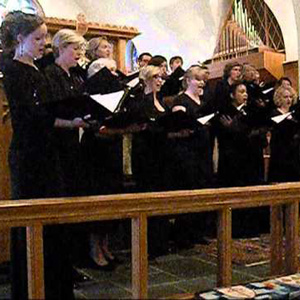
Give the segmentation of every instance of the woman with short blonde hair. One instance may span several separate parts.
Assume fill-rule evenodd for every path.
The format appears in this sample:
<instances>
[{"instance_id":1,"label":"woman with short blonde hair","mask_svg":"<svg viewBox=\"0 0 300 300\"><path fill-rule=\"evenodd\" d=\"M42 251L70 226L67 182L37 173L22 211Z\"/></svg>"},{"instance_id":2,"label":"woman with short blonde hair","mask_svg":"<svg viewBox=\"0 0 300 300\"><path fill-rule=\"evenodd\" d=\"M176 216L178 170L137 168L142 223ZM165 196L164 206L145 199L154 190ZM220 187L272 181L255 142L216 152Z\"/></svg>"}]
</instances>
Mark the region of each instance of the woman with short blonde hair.
<instances>
[{"instance_id":1,"label":"woman with short blonde hair","mask_svg":"<svg viewBox=\"0 0 300 300\"><path fill-rule=\"evenodd\" d=\"M97 59L100 58L111 58L112 56L112 46L109 42L106 37L96 37L89 40L88 43L86 54L88 58L92 61Z\"/></svg>"},{"instance_id":2,"label":"woman with short blonde hair","mask_svg":"<svg viewBox=\"0 0 300 300\"><path fill-rule=\"evenodd\" d=\"M271 151L268 179L271 182L279 182L300 181L300 161L299 150L300 144L299 115L298 110L294 111L292 107L297 103L297 98L295 90L291 87L280 86L280 87L276 89L274 96L274 103L277 108L273 110L271 117L272 123L270 146L270 153Z\"/></svg>"},{"instance_id":3,"label":"woman with short blonde hair","mask_svg":"<svg viewBox=\"0 0 300 300\"><path fill-rule=\"evenodd\" d=\"M80 35L76 32L70 29L60 29L54 36L52 40L52 46L55 58L59 57L59 50L66 47L71 44L78 44L78 45L84 52L86 45L86 40Z\"/></svg>"},{"instance_id":4,"label":"woman with short blonde hair","mask_svg":"<svg viewBox=\"0 0 300 300\"><path fill-rule=\"evenodd\" d=\"M285 101L285 94L287 90L290 94L292 98L292 101L291 106L295 105L296 104L298 100L297 95L295 91L292 87L287 87L281 86L277 88L274 94L274 104L278 107L280 107L284 105Z\"/></svg>"}]
</instances>

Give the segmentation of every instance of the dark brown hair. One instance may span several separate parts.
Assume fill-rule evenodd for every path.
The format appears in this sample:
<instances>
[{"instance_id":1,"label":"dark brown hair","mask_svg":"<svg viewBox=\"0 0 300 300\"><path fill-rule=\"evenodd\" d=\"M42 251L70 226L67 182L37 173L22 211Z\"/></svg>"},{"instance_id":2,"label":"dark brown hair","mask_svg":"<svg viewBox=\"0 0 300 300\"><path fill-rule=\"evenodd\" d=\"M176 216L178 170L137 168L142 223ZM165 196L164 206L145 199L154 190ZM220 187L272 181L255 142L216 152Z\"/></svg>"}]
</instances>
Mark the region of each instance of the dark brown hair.
<instances>
[{"instance_id":1,"label":"dark brown hair","mask_svg":"<svg viewBox=\"0 0 300 300\"><path fill-rule=\"evenodd\" d=\"M17 37L20 34L25 37L33 32L43 24L45 23L43 18L35 14L28 14L21 11L12 11L7 14L1 25L0 30L0 38L2 47L4 52L8 53L13 52L18 44Z\"/></svg>"}]
</instances>

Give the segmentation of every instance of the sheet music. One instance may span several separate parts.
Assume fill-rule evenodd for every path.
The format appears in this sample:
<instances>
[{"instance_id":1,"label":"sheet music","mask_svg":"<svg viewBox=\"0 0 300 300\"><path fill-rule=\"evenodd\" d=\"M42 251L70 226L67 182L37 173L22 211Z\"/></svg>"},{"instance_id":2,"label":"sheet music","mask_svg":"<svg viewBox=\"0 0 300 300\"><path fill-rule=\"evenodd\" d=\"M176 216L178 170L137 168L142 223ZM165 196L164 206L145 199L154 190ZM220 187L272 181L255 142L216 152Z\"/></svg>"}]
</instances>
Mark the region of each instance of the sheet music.
<instances>
[{"instance_id":1,"label":"sheet music","mask_svg":"<svg viewBox=\"0 0 300 300\"><path fill-rule=\"evenodd\" d=\"M125 92L125 91L122 90L122 91L111 93L103 95L99 94L89 96L95 101L113 113L117 107Z\"/></svg>"},{"instance_id":2,"label":"sheet music","mask_svg":"<svg viewBox=\"0 0 300 300\"><path fill-rule=\"evenodd\" d=\"M271 120L273 120L276 124L277 122L277 124L281 122L290 116L291 116L292 112L289 112L278 116L272 117Z\"/></svg>"},{"instance_id":3,"label":"sheet music","mask_svg":"<svg viewBox=\"0 0 300 300\"><path fill-rule=\"evenodd\" d=\"M271 91L274 90L274 87L272 87L268 89L262 91L263 94L266 94Z\"/></svg>"},{"instance_id":4,"label":"sheet music","mask_svg":"<svg viewBox=\"0 0 300 300\"><path fill-rule=\"evenodd\" d=\"M134 88L139 82L139 77L137 77L127 83L127 87L128 86L132 88Z\"/></svg>"},{"instance_id":5,"label":"sheet music","mask_svg":"<svg viewBox=\"0 0 300 300\"><path fill-rule=\"evenodd\" d=\"M203 125L204 125L216 115L217 114L214 113L207 115L203 117L198 118L197 121L201 123Z\"/></svg>"}]
</instances>

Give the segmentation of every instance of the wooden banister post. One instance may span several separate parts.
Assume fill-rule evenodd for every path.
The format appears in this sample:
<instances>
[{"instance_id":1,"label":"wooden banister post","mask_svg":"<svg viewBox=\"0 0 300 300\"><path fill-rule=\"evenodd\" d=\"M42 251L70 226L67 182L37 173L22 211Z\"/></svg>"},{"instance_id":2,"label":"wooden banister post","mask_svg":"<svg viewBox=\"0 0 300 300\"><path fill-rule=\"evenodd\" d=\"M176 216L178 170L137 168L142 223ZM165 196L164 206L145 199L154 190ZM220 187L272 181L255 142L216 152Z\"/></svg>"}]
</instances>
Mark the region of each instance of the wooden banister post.
<instances>
[{"instance_id":1,"label":"wooden banister post","mask_svg":"<svg viewBox=\"0 0 300 300\"><path fill-rule=\"evenodd\" d=\"M225 208L218 211L218 271L217 286L230 286L232 282L232 254L231 250L232 244L232 215L231 208Z\"/></svg>"},{"instance_id":2,"label":"wooden banister post","mask_svg":"<svg viewBox=\"0 0 300 300\"><path fill-rule=\"evenodd\" d=\"M139 217L132 219L132 294L134 299L147 299L148 271L147 233L147 217L144 213L139 215Z\"/></svg>"},{"instance_id":3,"label":"wooden banister post","mask_svg":"<svg viewBox=\"0 0 300 300\"><path fill-rule=\"evenodd\" d=\"M29 299L45 299L44 282L44 273L43 250L43 228L42 224L38 224L26 228L27 250L27 257L28 279L28 291Z\"/></svg>"},{"instance_id":4,"label":"wooden banister post","mask_svg":"<svg viewBox=\"0 0 300 300\"><path fill-rule=\"evenodd\" d=\"M286 274L290 274L298 272L298 259L299 247L298 242L299 224L298 226L299 218L299 202L295 200L294 202L286 205L285 216L285 258Z\"/></svg>"},{"instance_id":5,"label":"wooden banister post","mask_svg":"<svg viewBox=\"0 0 300 300\"><path fill-rule=\"evenodd\" d=\"M271 247L270 251L271 251L270 255L271 267L271 275L281 275L283 272L283 220L282 205L273 205L275 206L271 206L270 210L271 210L270 216L271 228L270 243Z\"/></svg>"}]
</instances>

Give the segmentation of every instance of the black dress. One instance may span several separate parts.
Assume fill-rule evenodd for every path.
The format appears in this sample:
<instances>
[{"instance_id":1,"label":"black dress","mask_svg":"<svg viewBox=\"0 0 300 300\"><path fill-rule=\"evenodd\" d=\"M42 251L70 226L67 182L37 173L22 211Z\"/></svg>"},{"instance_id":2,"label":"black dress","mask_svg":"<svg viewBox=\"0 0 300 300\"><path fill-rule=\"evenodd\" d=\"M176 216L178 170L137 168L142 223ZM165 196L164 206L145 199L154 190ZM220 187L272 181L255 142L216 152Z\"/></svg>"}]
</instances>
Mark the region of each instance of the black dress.
<instances>
[{"instance_id":1,"label":"black dress","mask_svg":"<svg viewBox=\"0 0 300 300\"><path fill-rule=\"evenodd\" d=\"M82 92L81 88L84 81L78 75L74 68L70 70L70 76L59 66L55 63L45 68L45 74L49 90L51 94L51 102L48 106L53 115L58 118L70 120L82 116L79 111L74 111L74 107L78 105L75 103L81 101ZM75 196L80 194L81 182L80 183L81 165L80 154L79 131L78 129L67 129L57 128L55 131L54 143L59 155L59 159L61 168L61 175L65 188L65 196Z\"/></svg>"},{"instance_id":2,"label":"black dress","mask_svg":"<svg viewBox=\"0 0 300 300\"><path fill-rule=\"evenodd\" d=\"M62 195L62 187L58 169L59 165L58 156L53 140L55 116L48 112L44 105L48 102L48 92L46 82L42 74L35 68L17 61L10 61L5 64L4 70L4 85L11 112L13 133L9 154L9 161L11 173L12 195L13 199L22 199L56 197ZM66 299L73 297L71 274L65 250L63 231L56 226L45 226L44 231L44 259L45 281L45 292L46 298ZM12 288L12 299L28 299L26 244L26 233L25 228L15 228L12 231L11 244Z\"/></svg>"},{"instance_id":3,"label":"black dress","mask_svg":"<svg viewBox=\"0 0 300 300\"><path fill-rule=\"evenodd\" d=\"M164 109L164 111L160 111L155 107L154 102L153 93L143 94L136 100L136 106L133 110L135 115L141 119L148 120L148 124L147 129L133 135L132 146L132 163L133 175L136 182L138 192L143 192L160 191L166 189L165 180L168 171L167 154L166 150L167 134L158 123L161 118L169 113L169 109L159 97L158 99L160 104ZM150 257L155 257L168 253L169 223L168 218L162 217L155 217L149 219L148 234L148 250Z\"/></svg>"},{"instance_id":4,"label":"black dress","mask_svg":"<svg viewBox=\"0 0 300 300\"><path fill-rule=\"evenodd\" d=\"M168 151L170 159L173 163L168 167L170 168L169 172L170 174L169 179L170 189L194 189L208 187L211 185L212 175L212 152L209 131L209 126L204 126L199 123L194 129L193 127L194 133L189 136L190 137L170 139L168 143ZM185 106L187 116L194 120L202 116L204 116L212 112L210 107L203 102L199 105L186 94L182 94L174 99L174 106Z\"/></svg>"},{"instance_id":5,"label":"black dress","mask_svg":"<svg viewBox=\"0 0 300 300\"><path fill-rule=\"evenodd\" d=\"M223 125L220 121L217 132L219 144L219 156L218 173L219 185L227 187L255 185L261 183L261 165L260 163L263 159L261 150L266 144L266 136L264 131L260 131L250 125L254 123L250 120L253 116L247 112L247 106L239 110L232 105L226 109L226 115L232 119L232 123L228 126ZM252 236L269 230L269 210L265 208L254 209L238 210L233 210L233 237L239 237ZM258 157L258 153L261 153L261 157ZM253 222L257 220L260 222Z\"/></svg>"},{"instance_id":6,"label":"black dress","mask_svg":"<svg viewBox=\"0 0 300 300\"><path fill-rule=\"evenodd\" d=\"M137 186L137 190L140 192L146 192L157 191L166 189L164 181L166 170L166 132L155 122L169 112L168 108L159 97L160 104L164 109L164 111L160 111L154 106L153 92L146 95L144 93L137 101L137 106L134 115L141 119L148 120L148 125L147 129L133 135L132 148L132 163L133 173Z\"/></svg>"},{"instance_id":7,"label":"black dress","mask_svg":"<svg viewBox=\"0 0 300 300\"><path fill-rule=\"evenodd\" d=\"M257 153L262 153L259 162L263 159L263 152L258 150L266 146L266 139L264 131L260 131L251 126L253 116L249 114L246 107L241 109L240 111L232 105L226 109L226 115L232 119L231 125L227 127L220 123L217 131L219 144L219 153L218 176L220 185L229 187L234 186L241 186L252 185L261 183L261 173L260 164L258 161Z\"/></svg>"},{"instance_id":8,"label":"black dress","mask_svg":"<svg viewBox=\"0 0 300 300\"><path fill-rule=\"evenodd\" d=\"M279 182L300 181L300 161L299 152L300 132L300 128L298 120L291 116L283 120L282 122L278 123L273 122L271 133L271 137L270 148L271 153L269 171L269 182ZM281 112L276 109L272 113L271 117L280 116Z\"/></svg>"}]
</instances>

